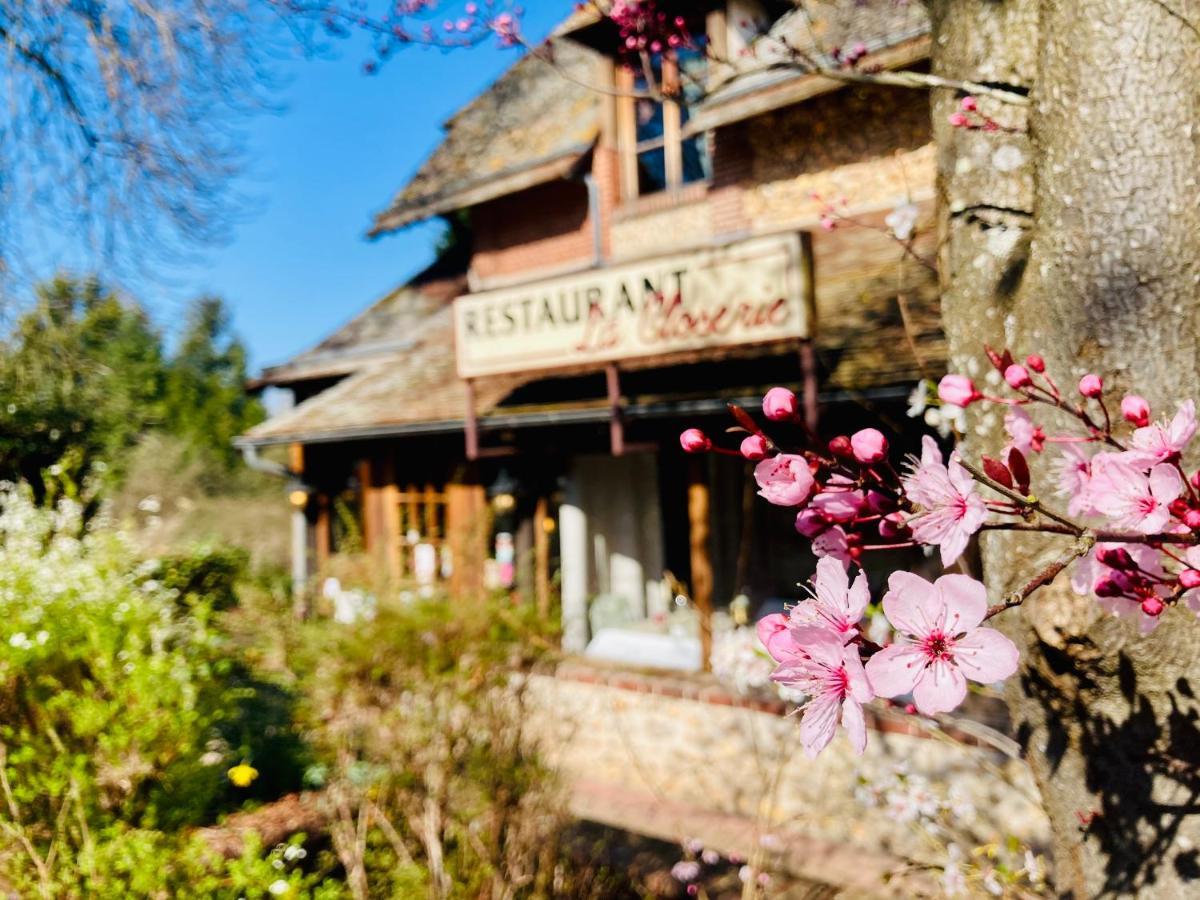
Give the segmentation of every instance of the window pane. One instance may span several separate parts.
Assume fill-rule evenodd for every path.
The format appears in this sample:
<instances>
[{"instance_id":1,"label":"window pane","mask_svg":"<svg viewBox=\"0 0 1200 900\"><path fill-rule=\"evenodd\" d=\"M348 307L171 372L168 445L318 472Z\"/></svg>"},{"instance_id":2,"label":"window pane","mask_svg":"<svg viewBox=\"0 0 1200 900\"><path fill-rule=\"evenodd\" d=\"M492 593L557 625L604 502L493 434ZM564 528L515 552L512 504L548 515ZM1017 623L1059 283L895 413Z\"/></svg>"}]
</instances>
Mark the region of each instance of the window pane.
<instances>
[{"instance_id":1,"label":"window pane","mask_svg":"<svg viewBox=\"0 0 1200 900\"><path fill-rule=\"evenodd\" d=\"M662 148L638 153L638 194L645 195L664 190L666 186L665 154Z\"/></svg>"},{"instance_id":2,"label":"window pane","mask_svg":"<svg viewBox=\"0 0 1200 900\"><path fill-rule=\"evenodd\" d=\"M682 179L684 184L693 182L707 180L711 175L711 166L706 133L701 133L682 141Z\"/></svg>"}]
</instances>

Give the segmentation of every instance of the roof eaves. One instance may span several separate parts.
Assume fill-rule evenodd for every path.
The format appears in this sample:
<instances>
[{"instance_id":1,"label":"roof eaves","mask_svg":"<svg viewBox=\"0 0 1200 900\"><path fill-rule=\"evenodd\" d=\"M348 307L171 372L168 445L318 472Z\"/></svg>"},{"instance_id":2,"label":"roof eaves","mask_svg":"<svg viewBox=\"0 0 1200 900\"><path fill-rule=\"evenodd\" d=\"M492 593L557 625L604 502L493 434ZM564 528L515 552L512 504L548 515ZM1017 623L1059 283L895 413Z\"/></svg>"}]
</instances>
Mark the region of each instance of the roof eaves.
<instances>
[{"instance_id":1,"label":"roof eaves","mask_svg":"<svg viewBox=\"0 0 1200 900\"><path fill-rule=\"evenodd\" d=\"M595 137L587 141L578 143L551 157L534 161L464 182L449 192L397 203L378 215L366 236L373 239L434 216L477 205L490 200L571 175L580 159L593 149Z\"/></svg>"},{"instance_id":2,"label":"roof eaves","mask_svg":"<svg viewBox=\"0 0 1200 900\"><path fill-rule=\"evenodd\" d=\"M844 87L846 82L833 77L800 71L790 67L763 68L733 78L693 109L689 126L696 131L718 128L781 108L794 105ZM915 29L866 58L866 63L879 69L891 70L911 65L928 57L930 41L927 29Z\"/></svg>"}]
</instances>

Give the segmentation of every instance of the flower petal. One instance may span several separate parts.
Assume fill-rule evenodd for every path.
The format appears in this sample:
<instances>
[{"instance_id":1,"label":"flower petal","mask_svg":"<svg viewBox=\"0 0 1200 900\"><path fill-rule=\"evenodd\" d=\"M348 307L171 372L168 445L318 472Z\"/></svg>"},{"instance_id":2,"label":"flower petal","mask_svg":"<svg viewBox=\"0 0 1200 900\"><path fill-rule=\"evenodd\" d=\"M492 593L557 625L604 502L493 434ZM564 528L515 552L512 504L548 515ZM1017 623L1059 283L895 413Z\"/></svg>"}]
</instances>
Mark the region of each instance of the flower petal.
<instances>
[{"instance_id":1,"label":"flower petal","mask_svg":"<svg viewBox=\"0 0 1200 900\"><path fill-rule=\"evenodd\" d=\"M1149 486L1154 499L1163 504L1168 504L1182 493L1184 485L1181 475L1175 466L1166 464L1160 464L1151 469L1149 476Z\"/></svg>"},{"instance_id":2,"label":"flower petal","mask_svg":"<svg viewBox=\"0 0 1200 900\"><path fill-rule=\"evenodd\" d=\"M910 645L892 644L872 656L866 664L865 671L871 688L876 695L889 698L911 693L929 661L919 648Z\"/></svg>"},{"instance_id":3,"label":"flower petal","mask_svg":"<svg viewBox=\"0 0 1200 900\"><path fill-rule=\"evenodd\" d=\"M861 706L855 699L848 697L843 701L841 721L850 742L856 753L861 755L865 749L867 741L867 736L865 720Z\"/></svg>"},{"instance_id":4,"label":"flower petal","mask_svg":"<svg viewBox=\"0 0 1200 900\"><path fill-rule=\"evenodd\" d=\"M847 618L853 621L857 621L861 619L870 601L869 583L865 573L860 570L849 590L846 597L845 610L847 614Z\"/></svg>"},{"instance_id":5,"label":"flower petal","mask_svg":"<svg viewBox=\"0 0 1200 900\"><path fill-rule=\"evenodd\" d=\"M839 699L836 694L823 694L814 698L805 709L800 728L801 742L808 757L815 757L828 745L835 733L840 706Z\"/></svg>"},{"instance_id":6,"label":"flower petal","mask_svg":"<svg viewBox=\"0 0 1200 900\"><path fill-rule=\"evenodd\" d=\"M942 605L945 610L942 626L947 634L955 635L975 629L982 621L988 607L986 587L979 581L963 574L950 574L938 578L933 585L940 596Z\"/></svg>"},{"instance_id":7,"label":"flower petal","mask_svg":"<svg viewBox=\"0 0 1200 900\"><path fill-rule=\"evenodd\" d=\"M902 570L890 574L887 592L881 602L889 622L901 632L920 638L927 636L934 630L940 628L944 609L944 602L934 585L917 575Z\"/></svg>"},{"instance_id":8,"label":"flower petal","mask_svg":"<svg viewBox=\"0 0 1200 900\"><path fill-rule=\"evenodd\" d=\"M958 669L968 678L981 684L992 684L1010 676L1016 671L1019 660L1019 651L1013 642L997 630L981 626L954 643L953 656Z\"/></svg>"},{"instance_id":9,"label":"flower petal","mask_svg":"<svg viewBox=\"0 0 1200 900\"><path fill-rule=\"evenodd\" d=\"M941 712L948 712L960 705L965 698L967 690L966 679L956 666L944 660L938 659L923 670L913 690L913 699L918 711L930 715Z\"/></svg>"}]
</instances>

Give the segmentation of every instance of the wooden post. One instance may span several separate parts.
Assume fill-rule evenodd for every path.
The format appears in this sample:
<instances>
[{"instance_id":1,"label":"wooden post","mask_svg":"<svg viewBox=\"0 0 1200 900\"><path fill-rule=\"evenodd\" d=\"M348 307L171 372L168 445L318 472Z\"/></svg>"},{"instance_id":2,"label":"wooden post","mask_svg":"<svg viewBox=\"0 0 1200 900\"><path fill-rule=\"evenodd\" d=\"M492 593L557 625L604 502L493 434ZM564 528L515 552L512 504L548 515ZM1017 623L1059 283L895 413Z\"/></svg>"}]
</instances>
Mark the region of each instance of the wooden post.
<instances>
[{"instance_id":1,"label":"wooden post","mask_svg":"<svg viewBox=\"0 0 1200 900\"><path fill-rule=\"evenodd\" d=\"M446 539L451 554L452 570L449 586L455 599L475 598L481 596L484 588L483 575L484 562L486 558L489 527L486 492L483 486L477 483L459 481L448 483L445 490L447 502Z\"/></svg>"},{"instance_id":2,"label":"wooden post","mask_svg":"<svg viewBox=\"0 0 1200 900\"><path fill-rule=\"evenodd\" d=\"M709 546L710 520L710 502L706 460L700 457L690 459L688 489L688 509L692 599L700 618L701 661L704 671L711 671L712 633L712 611L713 574Z\"/></svg>"},{"instance_id":3,"label":"wooden post","mask_svg":"<svg viewBox=\"0 0 1200 900\"><path fill-rule=\"evenodd\" d=\"M366 458L358 464L358 477L360 488L360 511L364 550L369 553L377 551L379 538L378 519L376 514L377 494L371 460Z\"/></svg>"},{"instance_id":4,"label":"wooden post","mask_svg":"<svg viewBox=\"0 0 1200 900\"><path fill-rule=\"evenodd\" d=\"M393 582L398 582L402 574L401 569L401 540L399 514L399 489L397 483L394 458L391 452L386 450L381 465L381 487L379 501L379 512L382 537L382 551L385 557L384 562L386 571Z\"/></svg>"},{"instance_id":5,"label":"wooden post","mask_svg":"<svg viewBox=\"0 0 1200 900\"><path fill-rule=\"evenodd\" d=\"M466 457L468 461L475 461L479 455L478 421L476 411L476 401L473 381L467 378L464 383L466 397L465 402L465 416L464 425Z\"/></svg>"},{"instance_id":6,"label":"wooden post","mask_svg":"<svg viewBox=\"0 0 1200 900\"><path fill-rule=\"evenodd\" d=\"M806 339L801 342L799 353L802 373L802 412L804 423L810 432L815 435L818 429L819 421L818 394L818 379L814 345L813 339Z\"/></svg>"},{"instance_id":7,"label":"wooden post","mask_svg":"<svg viewBox=\"0 0 1200 900\"><path fill-rule=\"evenodd\" d=\"M622 456L625 450L623 414L620 391L619 371L615 363L608 363L605 368L607 394L610 410L610 448L613 456Z\"/></svg>"},{"instance_id":8,"label":"wooden post","mask_svg":"<svg viewBox=\"0 0 1200 900\"><path fill-rule=\"evenodd\" d=\"M539 618L544 621L549 618L551 604L550 585L550 537L546 527L549 503L544 494L537 498L534 514L534 532L535 596Z\"/></svg>"},{"instance_id":9,"label":"wooden post","mask_svg":"<svg viewBox=\"0 0 1200 900\"><path fill-rule=\"evenodd\" d=\"M318 570L322 570L329 560L331 552L331 523L330 496L324 492L319 492L316 497L315 544L315 560Z\"/></svg>"}]
</instances>

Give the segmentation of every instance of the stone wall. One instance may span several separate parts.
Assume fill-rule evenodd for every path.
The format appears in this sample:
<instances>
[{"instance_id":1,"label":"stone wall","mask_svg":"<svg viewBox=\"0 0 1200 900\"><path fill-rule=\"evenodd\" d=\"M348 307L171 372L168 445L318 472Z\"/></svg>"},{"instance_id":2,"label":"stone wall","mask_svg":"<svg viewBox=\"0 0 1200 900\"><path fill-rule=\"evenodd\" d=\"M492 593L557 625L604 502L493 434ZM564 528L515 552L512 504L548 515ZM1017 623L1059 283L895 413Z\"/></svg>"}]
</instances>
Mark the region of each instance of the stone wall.
<instances>
[{"instance_id":1,"label":"stone wall","mask_svg":"<svg viewBox=\"0 0 1200 900\"><path fill-rule=\"evenodd\" d=\"M800 747L796 718L782 715L778 703L738 702L714 682L612 672L607 675L567 663L558 676L535 676L530 686L535 711L533 731L543 739L554 764L589 797L598 818L626 805L629 794L652 799L642 812L626 813L634 822L609 821L637 831L640 816L655 836L678 840L704 833L704 821L752 823L758 833L786 834L811 850L798 855L799 875L829 882L881 888L888 861L927 853L927 840L912 826L899 824L880 810L870 810L855 799L860 777L878 781L901 765L932 780L949 783L976 808L982 831L1040 842L1047 830L1028 771L1022 764L991 748L926 736L902 721L875 718L866 754L855 758L841 735L819 758L809 761ZM861 872L836 871L847 854L860 861Z\"/></svg>"}]
</instances>

